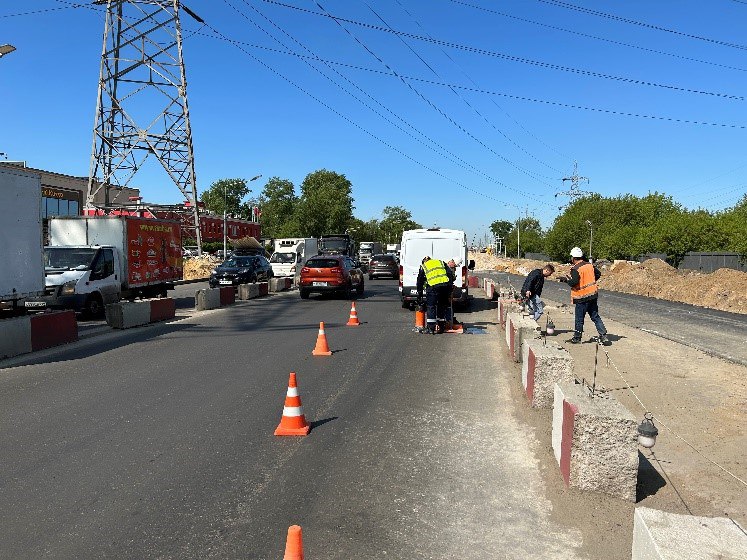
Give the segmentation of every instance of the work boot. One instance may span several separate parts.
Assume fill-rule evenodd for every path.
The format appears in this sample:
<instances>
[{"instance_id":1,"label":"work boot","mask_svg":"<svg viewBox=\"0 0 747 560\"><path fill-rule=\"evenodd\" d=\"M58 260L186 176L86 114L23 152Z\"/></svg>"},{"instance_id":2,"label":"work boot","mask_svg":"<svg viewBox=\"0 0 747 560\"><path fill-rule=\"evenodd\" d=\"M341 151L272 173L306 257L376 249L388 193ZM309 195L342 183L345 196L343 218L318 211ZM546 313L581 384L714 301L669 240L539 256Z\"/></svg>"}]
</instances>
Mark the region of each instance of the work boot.
<instances>
[{"instance_id":1,"label":"work boot","mask_svg":"<svg viewBox=\"0 0 747 560\"><path fill-rule=\"evenodd\" d=\"M606 334L603 334L598 337L599 342L605 346L610 346L611 342Z\"/></svg>"},{"instance_id":2,"label":"work boot","mask_svg":"<svg viewBox=\"0 0 747 560\"><path fill-rule=\"evenodd\" d=\"M581 337L575 336L568 340L569 343L574 344L578 344L582 342L582 341Z\"/></svg>"}]
</instances>

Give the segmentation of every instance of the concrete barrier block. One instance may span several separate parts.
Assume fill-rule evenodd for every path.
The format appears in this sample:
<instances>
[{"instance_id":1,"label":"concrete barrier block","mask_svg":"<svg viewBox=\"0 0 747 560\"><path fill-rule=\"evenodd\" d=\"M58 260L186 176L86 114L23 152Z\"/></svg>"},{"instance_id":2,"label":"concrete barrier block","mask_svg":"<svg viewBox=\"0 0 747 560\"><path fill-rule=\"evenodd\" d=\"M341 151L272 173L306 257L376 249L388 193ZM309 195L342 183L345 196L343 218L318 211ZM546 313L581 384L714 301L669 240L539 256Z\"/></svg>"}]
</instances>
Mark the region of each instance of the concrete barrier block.
<instances>
[{"instance_id":1,"label":"concrete barrier block","mask_svg":"<svg viewBox=\"0 0 747 560\"><path fill-rule=\"evenodd\" d=\"M571 383L560 383L556 386L553 410L552 443L563 480L570 487L607 494L629 501L635 502L638 467L637 423L633 415L612 396L606 393L591 397L587 388Z\"/></svg>"},{"instance_id":2,"label":"concrete barrier block","mask_svg":"<svg viewBox=\"0 0 747 560\"><path fill-rule=\"evenodd\" d=\"M22 317L10 318L0 320L0 358L12 357L21 354L32 352L30 316L24 316Z\"/></svg>"},{"instance_id":3,"label":"concrete barrier block","mask_svg":"<svg viewBox=\"0 0 747 560\"><path fill-rule=\"evenodd\" d=\"M499 321L501 328L505 330L506 326L507 316L510 313L520 313L520 305L515 302L512 298L507 297L499 298Z\"/></svg>"},{"instance_id":4,"label":"concrete barrier block","mask_svg":"<svg viewBox=\"0 0 747 560\"><path fill-rule=\"evenodd\" d=\"M487 299L492 300L495 298L496 291L495 288L495 284L493 280L486 280L485 291Z\"/></svg>"},{"instance_id":5,"label":"concrete barrier block","mask_svg":"<svg viewBox=\"0 0 747 560\"><path fill-rule=\"evenodd\" d=\"M477 288L479 284L479 278L475 276L468 276L468 287L471 288Z\"/></svg>"},{"instance_id":6,"label":"concrete barrier block","mask_svg":"<svg viewBox=\"0 0 747 560\"><path fill-rule=\"evenodd\" d=\"M123 301L106 305L105 310L107 324L112 327L118 329L125 329L149 324L151 319L151 305L149 300L131 302Z\"/></svg>"},{"instance_id":7,"label":"concrete barrier block","mask_svg":"<svg viewBox=\"0 0 747 560\"><path fill-rule=\"evenodd\" d=\"M219 294L220 306L224 306L229 305L235 303L235 290L233 286L227 286L218 288Z\"/></svg>"},{"instance_id":8,"label":"concrete barrier block","mask_svg":"<svg viewBox=\"0 0 747 560\"><path fill-rule=\"evenodd\" d=\"M240 284L238 288L238 300L247 300L259 297L259 288L257 284Z\"/></svg>"},{"instance_id":9,"label":"concrete barrier block","mask_svg":"<svg viewBox=\"0 0 747 560\"><path fill-rule=\"evenodd\" d=\"M643 507L635 509L634 518L632 560L734 560L747 558L747 532L736 522L728 518L712 518L670 513Z\"/></svg>"},{"instance_id":10,"label":"concrete barrier block","mask_svg":"<svg viewBox=\"0 0 747 560\"><path fill-rule=\"evenodd\" d=\"M31 333L31 341L32 351L35 351L77 341L78 339L78 332L76 316L74 311L70 310L58 311L33 315L30 319Z\"/></svg>"},{"instance_id":11,"label":"concrete barrier block","mask_svg":"<svg viewBox=\"0 0 747 560\"><path fill-rule=\"evenodd\" d=\"M267 296L269 293L269 283L267 282L260 282L262 283L257 283L257 285L259 289L259 296Z\"/></svg>"},{"instance_id":12,"label":"concrete barrier block","mask_svg":"<svg viewBox=\"0 0 747 560\"><path fill-rule=\"evenodd\" d=\"M522 358L522 342L540 338L540 328L536 321L519 313L513 312L507 314L506 327L506 339L509 355L514 362L521 362Z\"/></svg>"},{"instance_id":13,"label":"concrete barrier block","mask_svg":"<svg viewBox=\"0 0 747 560\"><path fill-rule=\"evenodd\" d=\"M195 294L195 306L198 311L212 309L220 307L221 303L220 294L220 288L209 288L205 289L197 290Z\"/></svg>"},{"instance_id":14,"label":"concrete barrier block","mask_svg":"<svg viewBox=\"0 0 747 560\"><path fill-rule=\"evenodd\" d=\"M553 409L555 383L573 383L574 379L573 372L573 359L568 351L551 343L546 345L540 340L534 340L523 341L522 350L522 383L531 407Z\"/></svg>"},{"instance_id":15,"label":"concrete barrier block","mask_svg":"<svg viewBox=\"0 0 747 560\"><path fill-rule=\"evenodd\" d=\"M269 291L273 293L288 290L290 287L290 278L286 277L281 277L279 278L271 278L269 282Z\"/></svg>"},{"instance_id":16,"label":"concrete barrier block","mask_svg":"<svg viewBox=\"0 0 747 560\"><path fill-rule=\"evenodd\" d=\"M162 321L174 318L176 310L175 301L173 298L158 298L150 300L151 312L150 322L155 322Z\"/></svg>"}]
</instances>

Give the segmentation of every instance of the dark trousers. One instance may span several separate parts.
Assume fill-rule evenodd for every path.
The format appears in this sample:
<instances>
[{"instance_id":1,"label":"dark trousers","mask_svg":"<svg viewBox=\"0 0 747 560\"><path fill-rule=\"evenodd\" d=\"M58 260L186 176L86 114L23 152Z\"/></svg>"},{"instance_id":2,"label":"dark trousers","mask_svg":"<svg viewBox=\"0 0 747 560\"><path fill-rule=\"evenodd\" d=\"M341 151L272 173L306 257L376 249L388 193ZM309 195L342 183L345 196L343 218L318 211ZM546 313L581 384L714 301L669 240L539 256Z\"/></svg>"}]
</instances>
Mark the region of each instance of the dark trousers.
<instances>
[{"instance_id":1,"label":"dark trousers","mask_svg":"<svg viewBox=\"0 0 747 560\"><path fill-rule=\"evenodd\" d=\"M433 287L428 287L426 291L427 321L432 329L434 323L444 321L446 309L448 308L451 289L448 284L440 284Z\"/></svg>"},{"instance_id":2,"label":"dark trousers","mask_svg":"<svg viewBox=\"0 0 747 560\"><path fill-rule=\"evenodd\" d=\"M595 325L599 335L606 335L607 333L605 326L598 312L598 301L597 298L583 302L575 303L575 337L581 337L583 330L585 316L587 313Z\"/></svg>"}]
</instances>

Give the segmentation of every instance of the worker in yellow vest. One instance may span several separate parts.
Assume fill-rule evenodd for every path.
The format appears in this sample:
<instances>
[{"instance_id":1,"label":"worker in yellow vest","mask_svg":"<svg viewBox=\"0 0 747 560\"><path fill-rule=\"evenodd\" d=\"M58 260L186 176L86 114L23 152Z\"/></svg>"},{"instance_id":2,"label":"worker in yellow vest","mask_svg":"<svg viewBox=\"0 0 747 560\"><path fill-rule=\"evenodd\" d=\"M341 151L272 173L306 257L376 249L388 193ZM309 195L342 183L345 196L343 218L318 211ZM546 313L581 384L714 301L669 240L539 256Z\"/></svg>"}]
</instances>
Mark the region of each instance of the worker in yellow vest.
<instances>
[{"instance_id":1,"label":"worker in yellow vest","mask_svg":"<svg viewBox=\"0 0 747 560\"><path fill-rule=\"evenodd\" d=\"M581 343L585 315L588 314L595 325L599 335L598 341L605 345L609 345L610 343L605 326L598 312L598 292L597 281L602 274L584 257L581 247L574 247L570 252L572 267L569 277L561 279L571 287L571 299L575 307L575 320L574 335L568 342L575 344Z\"/></svg>"},{"instance_id":2,"label":"worker in yellow vest","mask_svg":"<svg viewBox=\"0 0 747 560\"><path fill-rule=\"evenodd\" d=\"M452 270L442 261L426 256L422 261L417 280L418 299L422 299L424 287L426 291L426 328L425 332L434 334L443 332L445 327L445 315L449 302L449 298L454 279Z\"/></svg>"}]
</instances>

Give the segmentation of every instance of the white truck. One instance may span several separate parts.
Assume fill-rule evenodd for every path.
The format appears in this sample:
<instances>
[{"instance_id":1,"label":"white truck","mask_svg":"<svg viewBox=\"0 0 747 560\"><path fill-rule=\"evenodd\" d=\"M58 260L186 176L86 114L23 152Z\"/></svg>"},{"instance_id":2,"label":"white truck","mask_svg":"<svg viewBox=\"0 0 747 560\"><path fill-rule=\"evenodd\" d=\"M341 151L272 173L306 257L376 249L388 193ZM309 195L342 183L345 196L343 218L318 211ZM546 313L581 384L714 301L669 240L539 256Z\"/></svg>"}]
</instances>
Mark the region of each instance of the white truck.
<instances>
[{"instance_id":1,"label":"white truck","mask_svg":"<svg viewBox=\"0 0 747 560\"><path fill-rule=\"evenodd\" d=\"M414 307L417 301L417 279L423 258L427 256L447 262L453 258L456 264L456 277L453 289L453 301L455 305L466 306L469 300L468 283L468 277L469 271L474 269L475 264L473 260L468 261L467 237L465 231L439 228L405 230L402 236L400 258L400 277L399 288L403 308Z\"/></svg>"},{"instance_id":2,"label":"white truck","mask_svg":"<svg viewBox=\"0 0 747 560\"><path fill-rule=\"evenodd\" d=\"M359 242L359 252L358 256L360 261L363 265L368 265L370 261L372 256L378 254L382 254L382 244L379 242Z\"/></svg>"},{"instance_id":3,"label":"white truck","mask_svg":"<svg viewBox=\"0 0 747 560\"><path fill-rule=\"evenodd\" d=\"M0 246L0 307L15 312L23 311L25 301L44 295L44 274L41 205L42 200L40 175L20 168L0 167L0 206L3 210L3 218L0 222L0 235L4 241Z\"/></svg>"},{"instance_id":4,"label":"white truck","mask_svg":"<svg viewBox=\"0 0 747 560\"><path fill-rule=\"evenodd\" d=\"M386 253L394 255L399 259L400 255L401 248L401 244L399 243L390 243L386 245Z\"/></svg>"},{"instance_id":5,"label":"white truck","mask_svg":"<svg viewBox=\"0 0 747 560\"><path fill-rule=\"evenodd\" d=\"M121 215L117 216L50 217L49 224L50 245L44 248L45 281L46 285L44 297L38 299L36 304L52 308L72 309L93 316L101 315L106 304L137 297L165 296L167 290L173 288L173 282L182 278L182 257L181 228L179 222Z\"/></svg>"},{"instance_id":6,"label":"white truck","mask_svg":"<svg viewBox=\"0 0 747 560\"><path fill-rule=\"evenodd\" d=\"M314 238L284 238L275 240L275 244L274 251L270 258L270 262L274 277L295 276L302 266L310 257L315 256L319 253L318 240Z\"/></svg>"}]
</instances>

